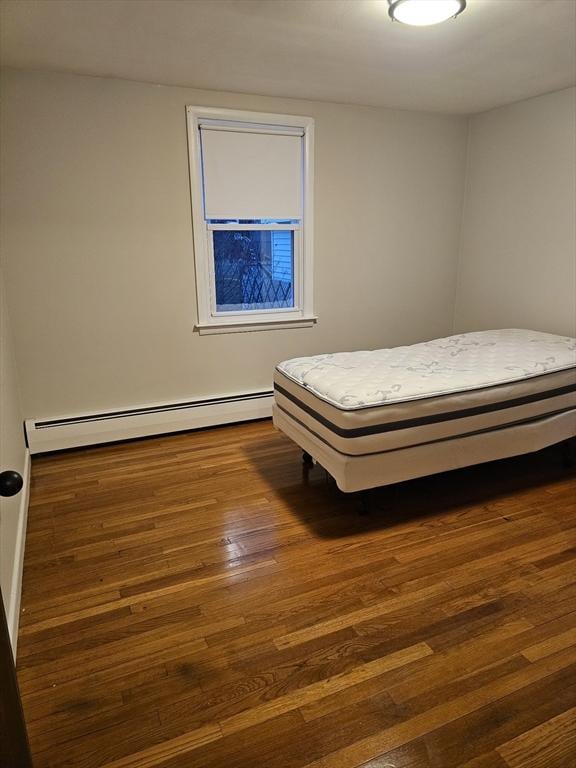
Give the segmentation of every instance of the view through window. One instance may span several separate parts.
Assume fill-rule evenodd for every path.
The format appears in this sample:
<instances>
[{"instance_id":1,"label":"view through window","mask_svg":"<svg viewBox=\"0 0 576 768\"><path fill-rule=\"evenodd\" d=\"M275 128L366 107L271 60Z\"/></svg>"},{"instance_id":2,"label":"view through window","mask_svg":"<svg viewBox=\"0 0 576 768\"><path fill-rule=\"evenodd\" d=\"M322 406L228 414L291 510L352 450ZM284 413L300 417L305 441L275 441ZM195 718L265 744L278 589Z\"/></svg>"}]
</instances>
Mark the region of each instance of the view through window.
<instances>
[{"instance_id":1,"label":"view through window","mask_svg":"<svg viewBox=\"0 0 576 768\"><path fill-rule=\"evenodd\" d=\"M230 230L213 231L213 248L216 307L219 312L234 311L251 311L290 308L294 308L294 233L289 230Z\"/></svg>"}]
</instances>

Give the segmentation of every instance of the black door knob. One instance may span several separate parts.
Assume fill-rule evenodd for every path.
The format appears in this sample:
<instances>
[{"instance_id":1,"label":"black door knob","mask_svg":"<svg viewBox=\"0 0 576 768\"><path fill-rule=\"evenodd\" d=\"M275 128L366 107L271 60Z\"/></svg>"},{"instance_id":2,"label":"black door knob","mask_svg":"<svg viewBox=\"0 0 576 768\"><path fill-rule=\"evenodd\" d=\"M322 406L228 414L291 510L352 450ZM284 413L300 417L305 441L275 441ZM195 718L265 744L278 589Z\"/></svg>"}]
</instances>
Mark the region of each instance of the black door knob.
<instances>
[{"instance_id":1,"label":"black door knob","mask_svg":"<svg viewBox=\"0 0 576 768\"><path fill-rule=\"evenodd\" d=\"M0 496L5 497L10 497L19 493L23 486L23 480L21 476L18 472L11 470L0 472Z\"/></svg>"}]
</instances>

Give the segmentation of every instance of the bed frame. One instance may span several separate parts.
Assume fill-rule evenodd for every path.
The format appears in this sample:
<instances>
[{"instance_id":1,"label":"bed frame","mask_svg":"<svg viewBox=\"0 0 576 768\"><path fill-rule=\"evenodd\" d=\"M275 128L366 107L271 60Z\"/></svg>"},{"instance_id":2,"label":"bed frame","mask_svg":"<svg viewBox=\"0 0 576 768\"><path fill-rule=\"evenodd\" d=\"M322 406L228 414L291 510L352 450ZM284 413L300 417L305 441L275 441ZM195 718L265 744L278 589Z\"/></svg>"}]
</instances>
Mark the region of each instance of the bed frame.
<instances>
[{"instance_id":1,"label":"bed frame","mask_svg":"<svg viewBox=\"0 0 576 768\"><path fill-rule=\"evenodd\" d=\"M345 492L356 492L387 485L423 476L537 451L554 444L572 441L576 434L576 409L513 426L484 431L478 434L398 449L372 455L350 456L340 453L319 438L275 404L273 408L273 419L275 426L302 448L305 467L316 461L334 478L339 488ZM566 456L570 455L571 447L566 446Z\"/></svg>"}]
</instances>

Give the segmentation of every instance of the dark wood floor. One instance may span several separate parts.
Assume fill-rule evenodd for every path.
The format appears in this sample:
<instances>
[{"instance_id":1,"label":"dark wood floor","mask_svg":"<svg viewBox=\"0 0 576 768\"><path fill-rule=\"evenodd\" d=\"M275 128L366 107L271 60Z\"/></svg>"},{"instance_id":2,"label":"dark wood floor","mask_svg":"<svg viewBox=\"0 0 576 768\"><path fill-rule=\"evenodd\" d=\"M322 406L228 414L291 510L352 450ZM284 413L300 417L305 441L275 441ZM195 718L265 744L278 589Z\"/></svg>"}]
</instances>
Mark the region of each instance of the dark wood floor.
<instances>
[{"instance_id":1,"label":"dark wood floor","mask_svg":"<svg viewBox=\"0 0 576 768\"><path fill-rule=\"evenodd\" d=\"M357 514L358 500L338 492L319 467L303 483L299 450L265 422L260 422L34 459L18 661L19 676L36 767L291 768L566 768L576 765L576 477L562 466L557 450L418 480L378 492L373 513L367 517Z\"/></svg>"}]
</instances>

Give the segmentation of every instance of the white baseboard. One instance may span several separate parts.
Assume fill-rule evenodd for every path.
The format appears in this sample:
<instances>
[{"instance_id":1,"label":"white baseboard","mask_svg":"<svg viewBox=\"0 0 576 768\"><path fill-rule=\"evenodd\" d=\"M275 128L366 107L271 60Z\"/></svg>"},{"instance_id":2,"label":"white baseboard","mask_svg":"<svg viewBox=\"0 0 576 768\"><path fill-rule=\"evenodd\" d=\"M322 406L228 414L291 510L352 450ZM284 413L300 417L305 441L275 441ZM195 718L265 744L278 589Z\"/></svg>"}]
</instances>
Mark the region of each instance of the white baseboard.
<instances>
[{"instance_id":1,"label":"white baseboard","mask_svg":"<svg viewBox=\"0 0 576 768\"><path fill-rule=\"evenodd\" d=\"M194 401L147 405L121 411L93 413L47 420L32 419L25 422L28 445L32 454L156 435L271 417L273 396L271 391L260 391Z\"/></svg>"},{"instance_id":2,"label":"white baseboard","mask_svg":"<svg viewBox=\"0 0 576 768\"><path fill-rule=\"evenodd\" d=\"M18 527L11 583L12 587L6 601L6 615L8 627L14 658L16 657L21 596L24 555L28 511L30 488L30 479L31 459L29 450L26 450L25 464L22 476L23 480L23 487L20 493L20 503L18 511Z\"/></svg>"}]
</instances>

